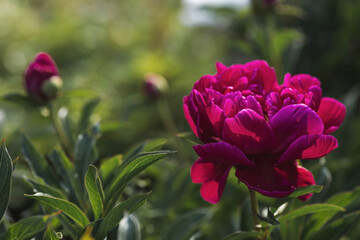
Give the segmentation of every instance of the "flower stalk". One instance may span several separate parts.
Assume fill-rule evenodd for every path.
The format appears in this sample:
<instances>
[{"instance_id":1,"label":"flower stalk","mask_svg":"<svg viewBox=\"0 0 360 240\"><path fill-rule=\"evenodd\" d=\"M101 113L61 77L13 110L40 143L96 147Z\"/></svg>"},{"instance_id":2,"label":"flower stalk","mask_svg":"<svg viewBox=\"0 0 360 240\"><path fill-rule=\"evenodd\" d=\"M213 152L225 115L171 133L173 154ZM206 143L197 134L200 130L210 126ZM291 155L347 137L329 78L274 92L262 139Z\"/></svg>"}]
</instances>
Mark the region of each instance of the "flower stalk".
<instances>
[{"instance_id":1,"label":"flower stalk","mask_svg":"<svg viewBox=\"0 0 360 240\"><path fill-rule=\"evenodd\" d=\"M256 197L256 194L254 190L249 189L250 200L251 204L251 210L254 226L254 230L259 231L261 229L261 225L257 216L258 210L258 205Z\"/></svg>"}]
</instances>

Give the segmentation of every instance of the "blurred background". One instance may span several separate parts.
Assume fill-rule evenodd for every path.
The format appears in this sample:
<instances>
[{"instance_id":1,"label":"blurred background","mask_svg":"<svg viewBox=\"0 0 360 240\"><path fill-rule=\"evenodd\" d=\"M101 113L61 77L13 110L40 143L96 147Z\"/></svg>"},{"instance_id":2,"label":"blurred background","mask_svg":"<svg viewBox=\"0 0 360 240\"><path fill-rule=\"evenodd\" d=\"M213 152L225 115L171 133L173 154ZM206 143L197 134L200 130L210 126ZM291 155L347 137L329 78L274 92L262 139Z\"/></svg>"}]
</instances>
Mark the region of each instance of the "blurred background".
<instances>
[{"instance_id":1,"label":"blurred background","mask_svg":"<svg viewBox=\"0 0 360 240\"><path fill-rule=\"evenodd\" d=\"M137 180L130 192L153 190L149 203L138 215L146 239L157 239L165 231L168 223L194 209L211 206L199 197L199 186L191 183L189 169L196 157L191 147L192 143L178 136L192 135L182 113L182 98L189 93L195 81L203 75L214 73L216 60L228 65L263 58L276 69L279 83L283 81L284 73L306 73L318 77L322 83L323 95L337 98L347 105L347 116L342 126L335 134L339 141L339 148L325 159L305 163L315 174L317 183L327 185L323 192L313 197L313 201L320 201L337 192L352 189L359 184L360 152L359 82L360 70L360 0L302 0L274 1L252 0L141 0L135 1L97 0L47 1L43 0L0 0L0 96L12 92L23 93L23 74L28 64L38 52L48 52L57 64L64 83L64 96L54 103L59 107L65 105L72 119L77 120L79 109L93 97L100 97L101 101L91 119L95 122L100 121L103 133L97 142L100 157L105 157L122 152L145 139L160 137L169 139L168 147L180 151L173 159L163 160L152 167ZM44 155L58 143L48 115L43 109L23 107L2 101L0 105L0 136L6 139L11 156L20 156L21 133L25 131ZM235 179L230 179L221 203L212 207L211 221L218 224L214 227L210 224L201 226L204 239L217 239L236 230L240 224L239 220L240 208L247 204L246 191L242 184L238 185ZM14 180L13 197L9 209L16 219L26 215L31 203L21 197L23 192L29 191L23 183ZM144 78L149 73L159 74L167 80L168 88L158 97L145 95ZM86 93L67 97L74 89L82 90ZM25 166L17 168L18 175L27 174ZM20 159L20 167L24 162Z\"/></svg>"}]
</instances>

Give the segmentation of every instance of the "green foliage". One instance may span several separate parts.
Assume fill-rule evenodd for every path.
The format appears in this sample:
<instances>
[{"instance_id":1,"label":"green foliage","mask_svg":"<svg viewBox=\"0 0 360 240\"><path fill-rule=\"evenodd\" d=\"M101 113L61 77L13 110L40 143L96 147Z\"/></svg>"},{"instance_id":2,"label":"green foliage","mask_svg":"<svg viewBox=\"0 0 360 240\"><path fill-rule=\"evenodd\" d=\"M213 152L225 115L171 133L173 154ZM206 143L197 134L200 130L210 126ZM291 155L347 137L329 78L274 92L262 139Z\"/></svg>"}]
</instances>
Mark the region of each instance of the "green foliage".
<instances>
[{"instance_id":1,"label":"green foliage","mask_svg":"<svg viewBox=\"0 0 360 240\"><path fill-rule=\"evenodd\" d=\"M99 219L102 215L103 211L103 208L104 194L100 177L99 178L98 172L95 166L91 165L90 165L87 172L85 176L85 185L89 198L94 215L95 219Z\"/></svg>"},{"instance_id":2,"label":"green foliage","mask_svg":"<svg viewBox=\"0 0 360 240\"><path fill-rule=\"evenodd\" d=\"M10 196L11 186L11 180L13 169L12 159L11 158L7 150L5 145L5 141L3 141L1 146L0 153L0 223L6 210L8 206Z\"/></svg>"}]
</instances>

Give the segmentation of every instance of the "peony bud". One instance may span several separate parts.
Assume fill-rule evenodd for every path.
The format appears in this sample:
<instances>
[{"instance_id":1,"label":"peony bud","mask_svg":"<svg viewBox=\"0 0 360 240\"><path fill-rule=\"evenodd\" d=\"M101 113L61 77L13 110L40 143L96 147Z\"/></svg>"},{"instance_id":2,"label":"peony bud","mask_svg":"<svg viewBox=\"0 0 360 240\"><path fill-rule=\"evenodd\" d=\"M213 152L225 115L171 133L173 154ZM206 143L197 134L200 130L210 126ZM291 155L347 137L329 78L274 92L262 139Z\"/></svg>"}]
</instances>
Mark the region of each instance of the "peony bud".
<instances>
[{"instance_id":1,"label":"peony bud","mask_svg":"<svg viewBox=\"0 0 360 240\"><path fill-rule=\"evenodd\" d=\"M163 76L153 73L149 73L147 74L146 74L144 82L144 87L146 95L151 98L157 98L167 92L168 88L168 84L166 80Z\"/></svg>"},{"instance_id":2,"label":"peony bud","mask_svg":"<svg viewBox=\"0 0 360 240\"><path fill-rule=\"evenodd\" d=\"M57 67L51 56L46 53L39 53L33 61L29 65L25 73L24 84L26 92L29 96L41 101L45 101L50 100L56 97L60 88L62 84L61 78L57 75L59 75Z\"/></svg>"}]
</instances>

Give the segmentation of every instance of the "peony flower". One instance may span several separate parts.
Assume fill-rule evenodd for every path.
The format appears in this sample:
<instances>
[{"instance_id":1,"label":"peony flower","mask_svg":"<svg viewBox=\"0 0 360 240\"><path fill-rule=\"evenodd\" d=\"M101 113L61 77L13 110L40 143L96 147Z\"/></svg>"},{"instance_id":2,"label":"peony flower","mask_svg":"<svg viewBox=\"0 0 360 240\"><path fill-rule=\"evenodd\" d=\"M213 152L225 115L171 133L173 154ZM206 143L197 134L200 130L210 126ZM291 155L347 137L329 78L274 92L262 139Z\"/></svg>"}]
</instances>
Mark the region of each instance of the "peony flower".
<instances>
[{"instance_id":1,"label":"peony flower","mask_svg":"<svg viewBox=\"0 0 360 240\"><path fill-rule=\"evenodd\" d=\"M56 97L59 89L62 85L62 81L59 75L57 67L55 63L50 56L46 53L39 53L36 57L33 62L30 63L25 73L24 84L26 90L29 96L41 101L44 101L52 99Z\"/></svg>"},{"instance_id":2,"label":"peony flower","mask_svg":"<svg viewBox=\"0 0 360 240\"><path fill-rule=\"evenodd\" d=\"M194 132L205 144L193 147L200 158L192 165L191 176L194 183L201 183L201 196L210 203L217 203L220 199L225 186L227 177L231 168L236 167L235 176L242 182L246 184L248 188L270 197L284 197L289 195L298 187L316 184L311 172L299 165L297 159L312 159L324 156L333 150L338 146L337 140L328 134L340 126L345 114L345 107L335 99L321 98L320 81L308 75L286 75L284 85L278 86L274 70L265 61L254 61L243 65L235 65L228 67L217 63L217 74L203 76L194 86L190 94L184 98L184 114ZM325 114L331 103L335 106L331 115ZM300 200L307 200L312 194L300 196Z\"/></svg>"}]
</instances>

